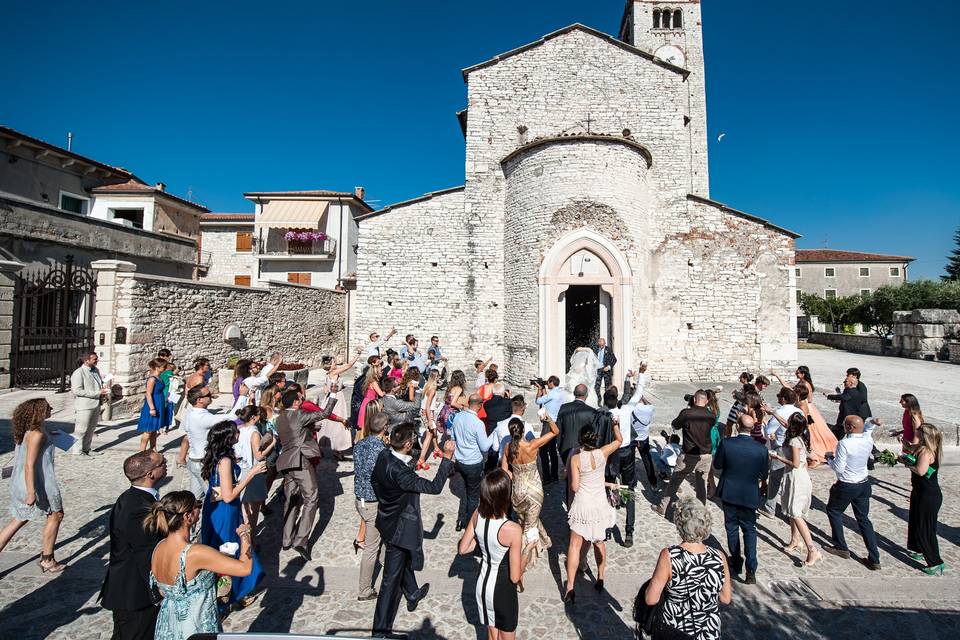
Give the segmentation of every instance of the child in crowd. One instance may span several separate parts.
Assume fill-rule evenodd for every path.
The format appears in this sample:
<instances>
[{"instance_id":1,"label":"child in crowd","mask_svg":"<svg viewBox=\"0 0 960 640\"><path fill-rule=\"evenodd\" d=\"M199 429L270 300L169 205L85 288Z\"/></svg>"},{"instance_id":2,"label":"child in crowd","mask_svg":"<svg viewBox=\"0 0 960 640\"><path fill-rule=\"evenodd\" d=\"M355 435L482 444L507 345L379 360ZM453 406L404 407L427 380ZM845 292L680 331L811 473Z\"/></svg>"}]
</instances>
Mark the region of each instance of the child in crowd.
<instances>
[{"instance_id":1,"label":"child in crowd","mask_svg":"<svg viewBox=\"0 0 960 640\"><path fill-rule=\"evenodd\" d=\"M667 444L655 451L651 451L651 456L659 478L662 480L667 480L671 477L673 472L682 453L680 436L676 434L667 435L666 431L661 431L661 435L667 442Z\"/></svg>"}]
</instances>

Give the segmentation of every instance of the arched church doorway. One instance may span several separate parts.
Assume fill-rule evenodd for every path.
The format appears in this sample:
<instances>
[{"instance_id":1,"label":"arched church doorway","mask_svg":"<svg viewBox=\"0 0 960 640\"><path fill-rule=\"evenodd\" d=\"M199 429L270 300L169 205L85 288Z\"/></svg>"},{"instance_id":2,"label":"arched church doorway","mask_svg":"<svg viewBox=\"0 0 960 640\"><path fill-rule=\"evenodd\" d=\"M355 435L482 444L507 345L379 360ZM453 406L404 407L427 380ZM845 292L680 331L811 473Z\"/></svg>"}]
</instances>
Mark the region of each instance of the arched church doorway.
<instances>
[{"instance_id":1,"label":"arched church doorway","mask_svg":"<svg viewBox=\"0 0 960 640\"><path fill-rule=\"evenodd\" d=\"M540 376L557 375L563 378L574 350L581 346L595 348L598 338L604 338L617 357L618 364L614 371L614 379L619 380L627 367L632 343L632 278L628 263L610 241L593 231L581 229L564 236L546 253L539 276L540 300L540 339L539 350Z\"/></svg>"}]
</instances>

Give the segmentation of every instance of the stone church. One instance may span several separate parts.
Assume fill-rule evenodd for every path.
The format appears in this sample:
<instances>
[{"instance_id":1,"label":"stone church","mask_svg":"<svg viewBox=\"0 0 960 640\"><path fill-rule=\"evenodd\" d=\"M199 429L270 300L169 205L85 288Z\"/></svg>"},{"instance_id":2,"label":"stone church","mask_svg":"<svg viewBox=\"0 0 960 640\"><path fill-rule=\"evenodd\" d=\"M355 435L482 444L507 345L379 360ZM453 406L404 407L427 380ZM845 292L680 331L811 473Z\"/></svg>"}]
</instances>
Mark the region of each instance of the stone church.
<instances>
[{"instance_id":1,"label":"stone church","mask_svg":"<svg viewBox=\"0 0 960 640\"><path fill-rule=\"evenodd\" d=\"M577 23L463 70L468 89L468 106L458 114L465 139L465 183L359 216L358 287L351 305L351 335L358 337L393 326L422 339L439 334L452 367L468 370L475 358L493 357L510 382L521 385L534 376L563 375L573 349L605 337L619 359L615 381L642 360L649 362L656 380L728 380L744 369L759 371L794 366L797 357L794 246L798 234L710 199L704 64L700 0L628 0L618 39Z\"/></svg>"}]
</instances>

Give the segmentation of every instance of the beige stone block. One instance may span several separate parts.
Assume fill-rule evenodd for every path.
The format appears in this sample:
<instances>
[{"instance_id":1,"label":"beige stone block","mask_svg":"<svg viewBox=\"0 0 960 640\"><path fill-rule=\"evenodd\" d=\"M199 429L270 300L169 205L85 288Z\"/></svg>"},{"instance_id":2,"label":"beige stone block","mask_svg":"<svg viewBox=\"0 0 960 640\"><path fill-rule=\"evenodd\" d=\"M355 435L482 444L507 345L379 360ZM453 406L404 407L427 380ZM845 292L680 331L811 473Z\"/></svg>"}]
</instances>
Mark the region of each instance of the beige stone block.
<instances>
[{"instance_id":1,"label":"beige stone block","mask_svg":"<svg viewBox=\"0 0 960 640\"><path fill-rule=\"evenodd\" d=\"M114 306L113 301L97 299L95 305L95 318L112 316L114 312Z\"/></svg>"}]
</instances>

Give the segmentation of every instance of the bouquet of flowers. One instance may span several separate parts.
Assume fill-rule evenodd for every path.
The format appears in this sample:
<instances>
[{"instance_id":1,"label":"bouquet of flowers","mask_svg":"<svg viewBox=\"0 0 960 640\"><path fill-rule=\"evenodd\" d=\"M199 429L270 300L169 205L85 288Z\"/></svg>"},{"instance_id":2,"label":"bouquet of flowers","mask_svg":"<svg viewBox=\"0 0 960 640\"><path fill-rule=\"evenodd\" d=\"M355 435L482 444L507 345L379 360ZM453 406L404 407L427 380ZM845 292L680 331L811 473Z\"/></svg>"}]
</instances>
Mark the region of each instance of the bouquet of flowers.
<instances>
[{"instance_id":1,"label":"bouquet of flowers","mask_svg":"<svg viewBox=\"0 0 960 640\"><path fill-rule=\"evenodd\" d=\"M877 462L891 467L896 465L898 461L897 455L892 452L888 449L886 449L876 458Z\"/></svg>"},{"instance_id":2,"label":"bouquet of flowers","mask_svg":"<svg viewBox=\"0 0 960 640\"><path fill-rule=\"evenodd\" d=\"M285 233L284 238L287 242L306 242L323 241L327 239L327 234L319 231L297 231L291 230Z\"/></svg>"}]
</instances>

